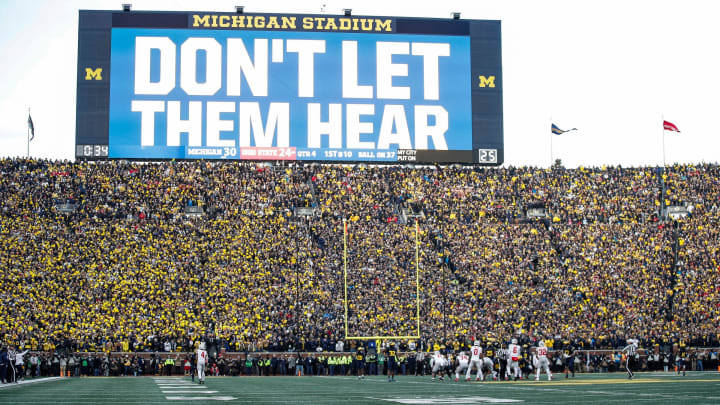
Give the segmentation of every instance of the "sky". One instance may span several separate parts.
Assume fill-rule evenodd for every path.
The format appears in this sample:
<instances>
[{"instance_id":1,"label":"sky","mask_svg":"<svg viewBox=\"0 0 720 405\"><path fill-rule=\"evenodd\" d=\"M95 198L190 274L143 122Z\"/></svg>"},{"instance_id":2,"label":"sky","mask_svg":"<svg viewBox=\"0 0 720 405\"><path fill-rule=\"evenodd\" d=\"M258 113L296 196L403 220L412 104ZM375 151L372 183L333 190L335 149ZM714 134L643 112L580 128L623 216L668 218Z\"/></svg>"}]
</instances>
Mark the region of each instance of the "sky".
<instances>
[{"instance_id":1,"label":"sky","mask_svg":"<svg viewBox=\"0 0 720 405\"><path fill-rule=\"evenodd\" d=\"M462 18L502 20L502 36L505 166L549 166L553 159L561 159L566 167L615 165L632 166L663 165L663 137L666 163L715 163L720 161L720 54L718 46L720 38L720 3L713 0L666 1L624 0L585 1L569 0L483 0L465 1L445 0L438 2L371 0L271 1L237 0L233 1L127 0L134 10L235 11L235 5L243 5L246 12L341 14L344 8L351 8L354 15L373 15L450 18L452 12L460 12ZM32 157L74 160L78 9L120 10L122 1L78 0L50 1L0 0L0 149L0 157L26 156L28 107L35 125L35 139L29 144ZM551 121L563 129L578 128L566 135L550 137ZM662 132L663 118L677 125L681 133Z\"/></svg>"}]
</instances>

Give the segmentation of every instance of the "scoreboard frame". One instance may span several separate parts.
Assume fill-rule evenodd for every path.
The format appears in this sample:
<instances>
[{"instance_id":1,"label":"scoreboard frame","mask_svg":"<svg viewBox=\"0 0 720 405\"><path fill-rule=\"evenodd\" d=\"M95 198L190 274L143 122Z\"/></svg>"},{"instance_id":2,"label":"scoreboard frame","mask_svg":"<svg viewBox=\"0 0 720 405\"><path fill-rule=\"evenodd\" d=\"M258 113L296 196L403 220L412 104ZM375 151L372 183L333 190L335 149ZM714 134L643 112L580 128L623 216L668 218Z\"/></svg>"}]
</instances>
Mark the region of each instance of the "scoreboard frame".
<instances>
[{"instance_id":1,"label":"scoreboard frame","mask_svg":"<svg viewBox=\"0 0 720 405\"><path fill-rule=\"evenodd\" d=\"M196 12L79 10L76 123L76 159L85 160L122 159L135 160L202 159L213 160L233 159L274 161L285 160L304 162L395 164L399 163L438 164L458 163L485 166L500 166L504 160L501 34L501 22L496 20L461 20L436 18L294 14ZM327 148L317 149L318 155L294 146L269 148L238 146L222 155L220 148L217 155L171 156L158 157L151 155L114 153L114 147L110 139L111 125L111 96L113 29L146 29L160 30L197 30L199 35L224 30L267 32L304 32L321 33L329 37L348 33L369 34L385 33L412 36L426 36L469 37L470 65L469 69L470 117L462 118L471 121L470 141L471 147L460 149L406 149L380 150L355 153L349 148L333 149ZM286 23L291 19L298 22L292 26ZM372 129L377 136L378 125Z\"/></svg>"}]
</instances>

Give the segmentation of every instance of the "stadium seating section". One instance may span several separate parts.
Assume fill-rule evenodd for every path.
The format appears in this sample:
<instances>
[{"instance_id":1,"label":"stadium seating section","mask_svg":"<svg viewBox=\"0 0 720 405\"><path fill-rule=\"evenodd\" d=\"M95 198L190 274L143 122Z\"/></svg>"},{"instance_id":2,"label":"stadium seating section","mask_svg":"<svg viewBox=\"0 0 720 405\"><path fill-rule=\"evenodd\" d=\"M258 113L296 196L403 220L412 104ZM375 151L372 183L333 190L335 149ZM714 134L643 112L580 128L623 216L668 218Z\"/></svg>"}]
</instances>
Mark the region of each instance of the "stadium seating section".
<instances>
[{"instance_id":1,"label":"stadium seating section","mask_svg":"<svg viewBox=\"0 0 720 405\"><path fill-rule=\"evenodd\" d=\"M67 162L4 158L0 164L0 340L47 350L64 347L80 350L143 351L162 350L165 341L182 350L200 337L219 342L230 351L332 348L348 333L355 336L410 336L419 332L425 345L441 340L503 340L513 334L578 340L584 347L617 348L629 337L637 337L646 345L678 342L700 346L717 346L720 315L720 170L717 164L660 168L450 168L356 167L332 165L279 166L226 162ZM690 214L676 220L662 220L661 208L681 204ZM348 223L346 255L342 220Z\"/></svg>"}]
</instances>

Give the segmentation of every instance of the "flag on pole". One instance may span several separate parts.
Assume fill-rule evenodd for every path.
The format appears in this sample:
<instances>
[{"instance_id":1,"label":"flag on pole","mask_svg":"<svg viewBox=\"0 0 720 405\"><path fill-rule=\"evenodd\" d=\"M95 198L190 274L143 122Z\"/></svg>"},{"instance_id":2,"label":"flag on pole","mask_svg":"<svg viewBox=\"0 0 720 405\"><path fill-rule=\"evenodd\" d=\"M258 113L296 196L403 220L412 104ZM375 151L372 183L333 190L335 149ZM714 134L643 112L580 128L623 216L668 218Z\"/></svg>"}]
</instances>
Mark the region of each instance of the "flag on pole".
<instances>
[{"instance_id":1,"label":"flag on pole","mask_svg":"<svg viewBox=\"0 0 720 405\"><path fill-rule=\"evenodd\" d=\"M30 113L28 116L28 120L27 122L30 134L29 142L30 140L31 142L34 138L34 125Z\"/></svg>"},{"instance_id":2,"label":"flag on pole","mask_svg":"<svg viewBox=\"0 0 720 405\"><path fill-rule=\"evenodd\" d=\"M665 131L669 131L676 132L680 133L680 132L676 125L667 121L664 120L663 123L663 128Z\"/></svg>"},{"instance_id":3,"label":"flag on pole","mask_svg":"<svg viewBox=\"0 0 720 405\"><path fill-rule=\"evenodd\" d=\"M561 134L575 130L577 129L575 128L574 128L567 130L563 130L558 127L554 124L551 124L551 132L556 135L561 135Z\"/></svg>"}]
</instances>

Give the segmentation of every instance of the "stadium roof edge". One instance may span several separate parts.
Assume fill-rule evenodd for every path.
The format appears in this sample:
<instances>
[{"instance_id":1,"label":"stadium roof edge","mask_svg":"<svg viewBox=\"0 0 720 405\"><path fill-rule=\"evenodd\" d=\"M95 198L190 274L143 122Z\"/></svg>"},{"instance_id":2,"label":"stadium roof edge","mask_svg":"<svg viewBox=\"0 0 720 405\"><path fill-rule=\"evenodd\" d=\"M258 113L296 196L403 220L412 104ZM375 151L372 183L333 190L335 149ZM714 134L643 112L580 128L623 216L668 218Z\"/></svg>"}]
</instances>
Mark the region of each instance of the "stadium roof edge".
<instances>
[{"instance_id":1,"label":"stadium roof edge","mask_svg":"<svg viewBox=\"0 0 720 405\"><path fill-rule=\"evenodd\" d=\"M471 21L486 22L493 22L501 24L502 20L494 19L483 19L463 18L456 20L450 15L447 17L427 17L403 15L390 16L386 15L375 15L369 14L346 16L343 14L320 13L272 12L250 12L244 11L242 15L273 15L296 16L306 16L354 18L370 17L375 18L392 18L413 19L437 21L449 21L466 22ZM238 14L234 11L224 11L206 10L202 11L194 10L133 10L126 12L120 9L116 10L110 10L78 9L79 13L99 13L136 14L189 14L200 13L205 14L209 13L218 14Z\"/></svg>"}]
</instances>

